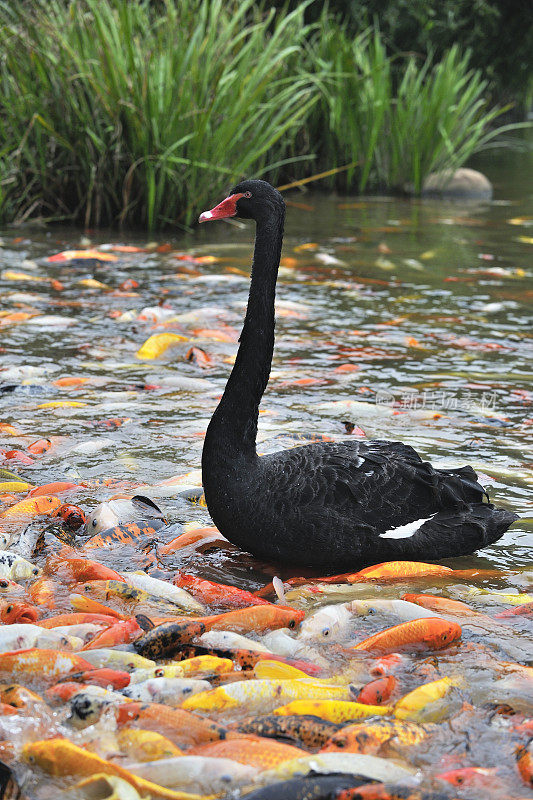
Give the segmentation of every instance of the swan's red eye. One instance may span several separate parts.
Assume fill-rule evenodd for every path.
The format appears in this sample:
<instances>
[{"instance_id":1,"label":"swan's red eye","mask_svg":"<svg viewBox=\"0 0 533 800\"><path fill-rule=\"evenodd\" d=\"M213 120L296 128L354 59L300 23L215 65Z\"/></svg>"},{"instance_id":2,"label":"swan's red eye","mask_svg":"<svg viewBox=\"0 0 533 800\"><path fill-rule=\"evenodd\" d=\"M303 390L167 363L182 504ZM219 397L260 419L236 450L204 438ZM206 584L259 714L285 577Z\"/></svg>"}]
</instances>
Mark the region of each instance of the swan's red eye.
<instances>
[{"instance_id":1,"label":"swan's red eye","mask_svg":"<svg viewBox=\"0 0 533 800\"><path fill-rule=\"evenodd\" d=\"M250 198L252 197L252 193L248 191L243 194L244 199L245 198Z\"/></svg>"}]
</instances>

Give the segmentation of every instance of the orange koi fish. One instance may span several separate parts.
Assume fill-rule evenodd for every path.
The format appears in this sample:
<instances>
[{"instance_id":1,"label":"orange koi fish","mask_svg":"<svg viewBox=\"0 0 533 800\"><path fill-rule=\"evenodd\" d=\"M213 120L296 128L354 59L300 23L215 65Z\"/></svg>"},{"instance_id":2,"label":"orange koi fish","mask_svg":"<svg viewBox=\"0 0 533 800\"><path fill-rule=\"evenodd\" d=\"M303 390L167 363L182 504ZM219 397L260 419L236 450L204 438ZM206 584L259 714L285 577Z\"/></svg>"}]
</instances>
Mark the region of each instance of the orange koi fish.
<instances>
[{"instance_id":1,"label":"orange koi fish","mask_svg":"<svg viewBox=\"0 0 533 800\"><path fill-rule=\"evenodd\" d=\"M84 624L100 624L104 626L114 625L117 621L117 617L107 614L75 612L71 614L61 614L40 621L38 625L43 628L52 629L56 627Z\"/></svg>"},{"instance_id":2,"label":"orange koi fish","mask_svg":"<svg viewBox=\"0 0 533 800\"><path fill-rule=\"evenodd\" d=\"M91 249L75 251L76 250L63 251L48 257L47 260L50 263L78 260L87 261L87 260L106 261L113 262L117 261L117 256L115 256L110 253L103 252Z\"/></svg>"},{"instance_id":3,"label":"orange koi fish","mask_svg":"<svg viewBox=\"0 0 533 800\"><path fill-rule=\"evenodd\" d=\"M382 631L358 643L351 649L369 651L376 650L384 652L393 652L399 650L426 649L437 650L447 647L453 642L460 638L462 633L460 625L436 618L424 618L405 622Z\"/></svg>"},{"instance_id":4,"label":"orange koi fish","mask_svg":"<svg viewBox=\"0 0 533 800\"><path fill-rule=\"evenodd\" d=\"M127 644L135 640L143 633L143 629L139 626L135 618L132 618L127 620L118 622L102 631L101 633L97 633L94 638L82 647L80 651L103 648L113 647L120 644Z\"/></svg>"},{"instance_id":5,"label":"orange koi fish","mask_svg":"<svg viewBox=\"0 0 533 800\"><path fill-rule=\"evenodd\" d=\"M473 615L477 613L466 604L462 602L453 600L449 598L427 594L405 593L400 599L414 603L422 607L432 611L445 613Z\"/></svg>"},{"instance_id":6,"label":"orange koi fish","mask_svg":"<svg viewBox=\"0 0 533 800\"><path fill-rule=\"evenodd\" d=\"M39 615L38 609L34 606L20 601L10 601L0 600L0 622L4 624L23 623L28 623L35 624Z\"/></svg>"},{"instance_id":7,"label":"orange koi fish","mask_svg":"<svg viewBox=\"0 0 533 800\"><path fill-rule=\"evenodd\" d=\"M219 758L227 758L237 762L255 767L261 770L266 770L274 767L283 762L303 757L305 751L292 745L282 743L269 738L244 736L240 738L233 738L228 740L220 741L192 748L187 754Z\"/></svg>"},{"instance_id":8,"label":"orange koi fish","mask_svg":"<svg viewBox=\"0 0 533 800\"><path fill-rule=\"evenodd\" d=\"M76 531L86 524L86 516L83 510L77 506L69 504L63 504L53 512L53 517L60 517L67 528L72 531Z\"/></svg>"},{"instance_id":9,"label":"orange koi fish","mask_svg":"<svg viewBox=\"0 0 533 800\"><path fill-rule=\"evenodd\" d=\"M217 583L178 571L173 579L173 583L177 586L185 589L190 592L194 598L207 605L216 604L237 608L244 608L249 606L266 605L271 605L267 601L259 598L250 592L240 589L236 587Z\"/></svg>"},{"instance_id":10,"label":"orange koi fish","mask_svg":"<svg viewBox=\"0 0 533 800\"><path fill-rule=\"evenodd\" d=\"M528 743L524 746L519 747L516 752L517 764L518 770L524 782L529 786L533 788L533 739L530 739Z\"/></svg>"},{"instance_id":11,"label":"orange koi fish","mask_svg":"<svg viewBox=\"0 0 533 800\"><path fill-rule=\"evenodd\" d=\"M380 705L387 704L389 700L397 688L398 682L394 676L390 675L389 676L374 680L366 684L360 691L356 698L356 702L372 705Z\"/></svg>"},{"instance_id":12,"label":"orange koi fish","mask_svg":"<svg viewBox=\"0 0 533 800\"><path fill-rule=\"evenodd\" d=\"M159 555L167 555L188 546L203 540L216 540L227 541L220 533L216 527L212 526L192 530L184 533L159 548Z\"/></svg>"},{"instance_id":13,"label":"orange koi fish","mask_svg":"<svg viewBox=\"0 0 533 800\"><path fill-rule=\"evenodd\" d=\"M265 605L257 605L213 616L197 618L196 621L204 623L206 630L230 630L240 633L254 632L261 633L285 627L296 628L305 617L305 612L300 610L269 604Z\"/></svg>"},{"instance_id":14,"label":"orange koi fish","mask_svg":"<svg viewBox=\"0 0 533 800\"><path fill-rule=\"evenodd\" d=\"M513 617L517 615L522 616L528 617L533 616L533 602L529 602L520 605L514 608L506 610L500 613L495 615L496 619Z\"/></svg>"},{"instance_id":15,"label":"orange koi fish","mask_svg":"<svg viewBox=\"0 0 533 800\"><path fill-rule=\"evenodd\" d=\"M61 586L58 582L45 578L39 578L31 584L31 585L28 589L28 594L33 602L40 606L45 606L50 609L55 608L55 600L57 593Z\"/></svg>"},{"instance_id":16,"label":"orange koi fish","mask_svg":"<svg viewBox=\"0 0 533 800\"><path fill-rule=\"evenodd\" d=\"M112 616L120 620L124 620L128 617L122 614L108 606L97 601L87 596L75 593L69 594L69 600L72 606L76 611L81 612L93 613Z\"/></svg>"},{"instance_id":17,"label":"orange koi fish","mask_svg":"<svg viewBox=\"0 0 533 800\"><path fill-rule=\"evenodd\" d=\"M57 681L63 676L67 675L71 672L78 672L92 669L92 665L82 657L76 654L46 649L31 648L29 649L12 651L0 654L0 673L8 673L11 678L36 678Z\"/></svg>"},{"instance_id":18,"label":"orange koi fish","mask_svg":"<svg viewBox=\"0 0 533 800\"><path fill-rule=\"evenodd\" d=\"M48 451L52 447L52 443L50 439L40 439L30 444L27 448L28 452L34 455L40 455Z\"/></svg>"},{"instance_id":19,"label":"orange koi fish","mask_svg":"<svg viewBox=\"0 0 533 800\"><path fill-rule=\"evenodd\" d=\"M194 714L180 709L157 703L146 704L133 701L129 703L124 703L113 708L118 726L134 722L140 724L143 728L164 734L175 744L179 747L187 747L220 740L226 737L226 728Z\"/></svg>"},{"instance_id":20,"label":"orange koi fish","mask_svg":"<svg viewBox=\"0 0 533 800\"><path fill-rule=\"evenodd\" d=\"M34 498L28 498L17 503L4 511L0 513L0 518L4 519L7 518L11 519L17 517L30 517L42 515L52 514L61 504L60 500L56 497L48 495Z\"/></svg>"},{"instance_id":21,"label":"orange koi fish","mask_svg":"<svg viewBox=\"0 0 533 800\"><path fill-rule=\"evenodd\" d=\"M478 787L488 787L494 784L494 778L498 771L496 767L490 768L467 767L453 770L436 775L435 778L446 781L455 786Z\"/></svg>"},{"instance_id":22,"label":"orange koi fish","mask_svg":"<svg viewBox=\"0 0 533 800\"><path fill-rule=\"evenodd\" d=\"M94 668L87 672L71 673L68 677L69 682L83 683L87 685L98 686L107 689L111 688L119 691L129 685L131 678L130 673L120 670L116 670L109 668Z\"/></svg>"},{"instance_id":23,"label":"orange koi fish","mask_svg":"<svg viewBox=\"0 0 533 800\"><path fill-rule=\"evenodd\" d=\"M354 582L376 580L400 580L406 578L414 578L432 576L452 575L453 571L451 568L443 566L420 562L400 561L391 561L382 563L365 568L355 573L346 573L348 574L317 579L321 582L329 582L333 583L342 582Z\"/></svg>"},{"instance_id":24,"label":"orange koi fish","mask_svg":"<svg viewBox=\"0 0 533 800\"><path fill-rule=\"evenodd\" d=\"M125 582L123 577L117 572L93 560L75 556L76 555L64 555L62 550L58 555L53 555L48 558L46 564L46 571L50 573L61 574L62 578L64 571L70 580L77 582L82 582L94 580L113 580Z\"/></svg>"},{"instance_id":25,"label":"orange koi fish","mask_svg":"<svg viewBox=\"0 0 533 800\"><path fill-rule=\"evenodd\" d=\"M55 495L68 492L69 494L84 488L74 483L68 482L57 482L48 484L35 487L28 493L28 498L47 495Z\"/></svg>"},{"instance_id":26,"label":"orange koi fish","mask_svg":"<svg viewBox=\"0 0 533 800\"><path fill-rule=\"evenodd\" d=\"M38 694L19 684L13 684L9 685L0 685L0 701L16 708L24 708L32 705L36 703L45 703L44 699Z\"/></svg>"}]
</instances>

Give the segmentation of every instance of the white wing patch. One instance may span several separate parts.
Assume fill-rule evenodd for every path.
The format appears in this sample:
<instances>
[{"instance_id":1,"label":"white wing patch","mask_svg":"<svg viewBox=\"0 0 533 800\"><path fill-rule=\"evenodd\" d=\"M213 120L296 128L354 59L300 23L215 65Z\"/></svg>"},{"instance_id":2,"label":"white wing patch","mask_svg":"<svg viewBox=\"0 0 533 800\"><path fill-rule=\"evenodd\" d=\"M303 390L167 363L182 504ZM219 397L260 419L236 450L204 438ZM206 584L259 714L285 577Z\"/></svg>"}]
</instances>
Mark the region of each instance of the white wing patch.
<instances>
[{"instance_id":1,"label":"white wing patch","mask_svg":"<svg viewBox=\"0 0 533 800\"><path fill-rule=\"evenodd\" d=\"M408 538L412 536L420 529L423 524L433 518L432 514L429 518L420 519L392 529L380 535L380 538L395 539L399 539Z\"/></svg>"}]
</instances>

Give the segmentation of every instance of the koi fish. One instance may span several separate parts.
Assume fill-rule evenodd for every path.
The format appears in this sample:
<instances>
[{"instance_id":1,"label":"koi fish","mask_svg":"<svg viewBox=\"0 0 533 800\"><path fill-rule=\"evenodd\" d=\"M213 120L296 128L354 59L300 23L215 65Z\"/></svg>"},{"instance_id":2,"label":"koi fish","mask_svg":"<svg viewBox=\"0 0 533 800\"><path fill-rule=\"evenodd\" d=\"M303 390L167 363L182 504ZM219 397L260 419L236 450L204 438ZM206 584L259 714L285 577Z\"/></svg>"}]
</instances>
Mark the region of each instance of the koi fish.
<instances>
[{"instance_id":1,"label":"koi fish","mask_svg":"<svg viewBox=\"0 0 533 800\"><path fill-rule=\"evenodd\" d=\"M370 667L369 670L370 674L374 676L384 676L396 672L400 667L406 663L407 657L398 653L392 653L377 658Z\"/></svg>"},{"instance_id":2,"label":"koi fish","mask_svg":"<svg viewBox=\"0 0 533 800\"><path fill-rule=\"evenodd\" d=\"M55 608L55 600L60 584L47 578L39 578L38 580L34 581L28 589L28 593L33 602L40 606L45 606L50 609Z\"/></svg>"},{"instance_id":3,"label":"koi fish","mask_svg":"<svg viewBox=\"0 0 533 800\"><path fill-rule=\"evenodd\" d=\"M207 792L211 796L217 796L225 792L229 787L236 788L250 784L257 774L258 770L252 765L247 765L227 758L192 755L188 753L177 758L169 758L148 763L130 765L130 769L136 774L148 780L156 780L170 788L178 787L185 790L201 792L203 797Z\"/></svg>"},{"instance_id":4,"label":"koi fish","mask_svg":"<svg viewBox=\"0 0 533 800\"><path fill-rule=\"evenodd\" d=\"M33 742L24 746L22 754L24 760L39 767L53 776L89 776L99 773L115 775L122 778L144 795L171 800L202 800L198 795L170 790L136 776L113 762L106 761L95 754L75 745L68 740L56 738L42 741Z\"/></svg>"},{"instance_id":5,"label":"koi fish","mask_svg":"<svg viewBox=\"0 0 533 800\"><path fill-rule=\"evenodd\" d=\"M10 601L0 600L0 620L2 624L25 623L34 623L38 620L39 612L35 606L19 601Z\"/></svg>"},{"instance_id":6,"label":"koi fish","mask_svg":"<svg viewBox=\"0 0 533 800\"><path fill-rule=\"evenodd\" d=\"M100 599L108 600L115 597L126 603L128 603L148 605L157 609L161 612L166 612L175 615L179 607L173 602L162 598L149 593L141 589L134 588L124 581L107 580L103 581L99 580L92 580L73 586L77 593L79 593Z\"/></svg>"},{"instance_id":7,"label":"koi fish","mask_svg":"<svg viewBox=\"0 0 533 800\"><path fill-rule=\"evenodd\" d=\"M145 669L135 669L130 675L130 684L133 685L142 684L145 682L155 678L183 678L185 673L180 664L171 664L163 666L163 665ZM230 661L232 669L234 664Z\"/></svg>"},{"instance_id":8,"label":"koi fish","mask_svg":"<svg viewBox=\"0 0 533 800\"><path fill-rule=\"evenodd\" d=\"M156 666L155 661L142 657L136 653L115 649L104 648L84 651L83 655L83 659L89 663L89 669L92 667L99 668L112 668L116 667L129 672L141 668L152 668Z\"/></svg>"},{"instance_id":9,"label":"koi fish","mask_svg":"<svg viewBox=\"0 0 533 800\"><path fill-rule=\"evenodd\" d=\"M316 701L303 699L290 702L286 705L277 708L273 711L274 715L290 716L295 715L311 715L330 722L339 723L368 717L392 714L392 706L373 706L361 703L338 700L330 700Z\"/></svg>"},{"instance_id":10,"label":"koi fish","mask_svg":"<svg viewBox=\"0 0 533 800\"><path fill-rule=\"evenodd\" d=\"M61 506L61 501L56 497L49 495L35 497L24 499L0 513L0 519L9 519L29 517L52 514L55 510Z\"/></svg>"},{"instance_id":11,"label":"koi fish","mask_svg":"<svg viewBox=\"0 0 533 800\"><path fill-rule=\"evenodd\" d=\"M429 619L417 619L388 628L366 639L351 648L357 650L390 652L400 650L427 649L436 650L445 648L461 637L462 632L460 626L455 623L435 618Z\"/></svg>"},{"instance_id":12,"label":"koi fish","mask_svg":"<svg viewBox=\"0 0 533 800\"><path fill-rule=\"evenodd\" d=\"M133 701L113 708L117 723L120 726L134 722L149 730L154 730L165 735L175 744L179 747L189 747L209 742L217 741L226 737L227 729L209 720L187 712L181 708L171 708L165 705L156 703L143 704Z\"/></svg>"},{"instance_id":13,"label":"koi fish","mask_svg":"<svg viewBox=\"0 0 533 800\"><path fill-rule=\"evenodd\" d=\"M181 706L182 702L197 694L212 690L209 681L187 678L176 678L159 677L135 684L122 691L125 697L142 702L152 702L161 703L172 706Z\"/></svg>"},{"instance_id":14,"label":"koi fish","mask_svg":"<svg viewBox=\"0 0 533 800\"><path fill-rule=\"evenodd\" d=\"M138 638L143 633L142 629L135 618L118 622L99 633L80 649L83 651L111 647L121 644L127 644Z\"/></svg>"},{"instance_id":15,"label":"koi fish","mask_svg":"<svg viewBox=\"0 0 533 800\"><path fill-rule=\"evenodd\" d=\"M250 606L256 606L262 604L269 605L268 601L260 599L251 593L233 586L217 583L178 571L174 577L173 581L174 585L187 590L191 593L194 598L207 605L220 605L233 608L244 608Z\"/></svg>"},{"instance_id":16,"label":"koi fish","mask_svg":"<svg viewBox=\"0 0 533 800\"><path fill-rule=\"evenodd\" d=\"M233 683L195 695L184 702L182 707L186 710L218 711L246 706L247 710L266 713L272 711L281 704L285 704L297 700L324 700L328 699L347 700L352 696L352 688L345 686L334 686L317 683L310 680L276 680L255 679L244 682Z\"/></svg>"},{"instance_id":17,"label":"koi fish","mask_svg":"<svg viewBox=\"0 0 533 800\"><path fill-rule=\"evenodd\" d=\"M86 524L88 533L98 534L129 523L136 523L140 520L148 523L156 530L168 523L161 510L152 500L141 495L136 495L130 498L126 497L116 497L100 504L88 515Z\"/></svg>"},{"instance_id":18,"label":"koi fish","mask_svg":"<svg viewBox=\"0 0 533 800\"><path fill-rule=\"evenodd\" d=\"M524 604L533 602L533 595L529 593L519 593L515 594L508 592L493 591L480 588L471 588L468 592L468 596L476 596L476 598L482 601L505 603L518 606Z\"/></svg>"},{"instance_id":19,"label":"koi fish","mask_svg":"<svg viewBox=\"0 0 533 800\"><path fill-rule=\"evenodd\" d=\"M189 752L200 755L228 759L252 766L260 770L269 769L283 762L302 756L304 752L299 748L267 738L263 739L243 736L242 738L237 738L206 744L194 748Z\"/></svg>"},{"instance_id":20,"label":"koi fish","mask_svg":"<svg viewBox=\"0 0 533 800\"><path fill-rule=\"evenodd\" d=\"M135 650L142 656L155 659L170 658L178 652L182 646L188 644L205 632L205 626L202 622L190 621L176 623L172 622L159 625L141 636L134 644Z\"/></svg>"},{"instance_id":21,"label":"koi fish","mask_svg":"<svg viewBox=\"0 0 533 800\"><path fill-rule=\"evenodd\" d=\"M58 680L71 672L78 672L91 669L91 664L83 658L74 653L59 652L55 650L32 648L17 650L0 654L0 673L7 673L14 678L29 678L37 676L40 680L44 679L54 681Z\"/></svg>"},{"instance_id":22,"label":"koi fish","mask_svg":"<svg viewBox=\"0 0 533 800\"><path fill-rule=\"evenodd\" d=\"M12 651L38 647L53 650L78 649L83 643L81 638L72 636L66 636L53 630L47 630L30 623L14 623L7 625L0 626L0 653L8 653Z\"/></svg>"},{"instance_id":23,"label":"koi fish","mask_svg":"<svg viewBox=\"0 0 533 800\"><path fill-rule=\"evenodd\" d=\"M277 716L273 715L262 715L249 718L238 724L237 728L241 733L276 739L289 739L298 744L302 743L305 747L314 749L323 747L342 726L310 715Z\"/></svg>"},{"instance_id":24,"label":"koi fish","mask_svg":"<svg viewBox=\"0 0 533 800\"><path fill-rule=\"evenodd\" d=\"M32 489L33 485L24 481L17 480L15 481L8 481L0 482L0 494L13 493L17 494L18 493L26 492L30 489ZM27 495L30 496L31 492Z\"/></svg>"},{"instance_id":25,"label":"koi fish","mask_svg":"<svg viewBox=\"0 0 533 800\"><path fill-rule=\"evenodd\" d=\"M135 760L139 762L148 762L157 760L170 758L183 755L183 751L174 744L170 739L156 732L147 730L132 728L126 728L118 731L117 736L117 740L121 751L125 753L129 759Z\"/></svg>"},{"instance_id":26,"label":"koi fish","mask_svg":"<svg viewBox=\"0 0 533 800\"><path fill-rule=\"evenodd\" d=\"M64 493L73 493L82 489L83 487L77 484L70 482L57 482L34 487L28 493L28 498L46 495L56 495Z\"/></svg>"},{"instance_id":27,"label":"koi fish","mask_svg":"<svg viewBox=\"0 0 533 800\"><path fill-rule=\"evenodd\" d=\"M53 512L52 516L61 518L63 522L63 526L70 531L77 531L86 523L86 517L84 512L80 507L69 504L62 504Z\"/></svg>"},{"instance_id":28,"label":"koi fish","mask_svg":"<svg viewBox=\"0 0 533 800\"><path fill-rule=\"evenodd\" d=\"M371 723L358 723L342 727L331 736L322 748L321 752L351 752L364 754L368 753L375 754L385 742L394 739L402 745L410 746L418 744L428 735L425 728L414 723L382 720Z\"/></svg>"},{"instance_id":29,"label":"koi fish","mask_svg":"<svg viewBox=\"0 0 533 800\"><path fill-rule=\"evenodd\" d=\"M127 619L127 617L108 606L102 604L87 596L76 593L69 594L69 600L71 604L78 612L83 613L99 614L106 616L112 616L116 619L123 620Z\"/></svg>"},{"instance_id":30,"label":"koi fish","mask_svg":"<svg viewBox=\"0 0 533 800\"><path fill-rule=\"evenodd\" d=\"M72 673L68 675L68 681L98 686L107 689L111 687L116 690L120 690L129 685L133 674L124 671L107 668L93 668L90 670L77 673Z\"/></svg>"},{"instance_id":31,"label":"koi fish","mask_svg":"<svg viewBox=\"0 0 533 800\"><path fill-rule=\"evenodd\" d=\"M280 628L296 628L305 617L304 611L276 605L267 604L265 605L257 605L221 614L198 618L194 621L202 622L205 627L206 631L216 630L221 631L228 630L244 633L254 632L261 633Z\"/></svg>"},{"instance_id":32,"label":"koi fish","mask_svg":"<svg viewBox=\"0 0 533 800\"><path fill-rule=\"evenodd\" d=\"M205 611L205 607L186 591L177 585L173 586L166 581L153 578L142 572L123 572L122 576L128 585L162 599L166 600L187 611L194 613L200 613Z\"/></svg>"},{"instance_id":33,"label":"koi fish","mask_svg":"<svg viewBox=\"0 0 533 800\"><path fill-rule=\"evenodd\" d=\"M39 621L38 625L44 628L51 629L58 627L85 624L92 624L106 626L114 625L118 619L114 616L105 614L88 613L78 612L80 613L62 614Z\"/></svg>"},{"instance_id":34,"label":"koi fish","mask_svg":"<svg viewBox=\"0 0 533 800\"><path fill-rule=\"evenodd\" d=\"M97 534L84 542L83 545L84 550L88 550L101 548L108 549L113 549L121 545L128 545L137 548L141 548L152 540L157 534L157 528L152 523L140 522L130 522L105 530L101 534Z\"/></svg>"},{"instance_id":35,"label":"koi fish","mask_svg":"<svg viewBox=\"0 0 533 800\"><path fill-rule=\"evenodd\" d=\"M14 553L4 550L0 550L0 577L12 580L37 577L41 572L40 568Z\"/></svg>"},{"instance_id":36,"label":"koi fish","mask_svg":"<svg viewBox=\"0 0 533 800\"><path fill-rule=\"evenodd\" d=\"M490 768L468 767L453 770L436 775L435 779L446 781L454 786L477 787L489 787L494 785L494 780L499 768Z\"/></svg>"},{"instance_id":37,"label":"koi fish","mask_svg":"<svg viewBox=\"0 0 533 800\"><path fill-rule=\"evenodd\" d=\"M185 676L198 673L205 673L219 675L229 672L233 669L233 661L229 658L223 658L211 655L202 655L181 661L179 666Z\"/></svg>"},{"instance_id":38,"label":"koi fish","mask_svg":"<svg viewBox=\"0 0 533 800\"><path fill-rule=\"evenodd\" d=\"M453 678L445 677L440 679L421 685L401 698L394 704L394 716L401 720L423 721L427 714L427 707L446 696L451 689L462 685L462 679L458 678Z\"/></svg>"},{"instance_id":39,"label":"koi fish","mask_svg":"<svg viewBox=\"0 0 533 800\"><path fill-rule=\"evenodd\" d=\"M415 769L399 765L392 760L369 755L349 753L344 754L330 752L311 755L307 754L292 761L286 761L273 769L262 772L257 781L266 784L281 780L285 780L296 775L304 775L310 772L319 773L352 774L375 780L401 783L407 786L415 786L418 782Z\"/></svg>"},{"instance_id":40,"label":"koi fish","mask_svg":"<svg viewBox=\"0 0 533 800\"><path fill-rule=\"evenodd\" d=\"M45 702L43 698L38 694L25 687L18 684L5 685L0 685L0 701L15 708L25 708L37 704L41 704Z\"/></svg>"},{"instance_id":41,"label":"koi fish","mask_svg":"<svg viewBox=\"0 0 533 800\"><path fill-rule=\"evenodd\" d=\"M193 545L199 542L221 541L225 542L229 541L222 536L216 527L212 526L211 527L199 528L186 532L180 535L166 544L159 547L159 554L162 556L168 555L186 547Z\"/></svg>"},{"instance_id":42,"label":"koi fish","mask_svg":"<svg viewBox=\"0 0 533 800\"><path fill-rule=\"evenodd\" d=\"M517 615L522 616L528 617L533 616L533 602L528 602L514 608L506 610L502 612L495 615L495 619L506 618L511 618Z\"/></svg>"},{"instance_id":43,"label":"koi fish","mask_svg":"<svg viewBox=\"0 0 533 800\"><path fill-rule=\"evenodd\" d=\"M398 617L403 621L411 621L417 619L438 617L437 613L422 608L417 604L408 602L402 599L379 599L372 599L354 600L346 605L352 612L362 616L379 613L392 614Z\"/></svg>"},{"instance_id":44,"label":"koi fish","mask_svg":"<svg viewBox=\"0 0 533 800\"><path fill-rule=\"evenodd\" d=\"M533 787L533 739L530 739L528 743L524 746L517 748L516 753L516 758L518 770L523 780L528 786Z\"/></svg>"},{"instance_id":45,"label":"koi fish","mask_svg":"<svg viewBox=\"0 0 533 800\"><path fill-rule=\"evenodd\" d=\"M298 638L300 640L313 639L319 641L338 641L345 637L348 632L350 624L354 618L348 603L330 605L319 609L308 617L302 622Z\"/></svg>"},{"instance_id":46,"label":"koi fish","mask_svg":"<svg viewBox=\"0 0 533 800\"><path fill-rule=\"evenodd\" d=\"M473 616L477 613L465 603L448 598L426 594L405 593L401 599L438 613L448 613Z\"/></svg>"},{"instance_id":47,"label":"koi fish","mask_svg":"<svg viewBox=\"0 0 533 800\"><path fill-rule=\"evenodd\" d=\"M402 580L406 578L416 578L434 576L452 576L453 570L449 567L421 562L401 561L391 561L370 566L357 572L316 579L320 582L329 583L335 583L383 580Z\"/></svg>"},{"instance_id":48,"label":"koi fish","mask_svg":"<svg viewBox=\"0 0 533 800\"><path fill-rule=\"evenodd\" d=\"M68 701L76 696L81 696L90 698L95 697L111 702L128 702L124 698L122 694L102 687L97 685L83 684L76 682L64 681L58 683L47 690L45 694L47 701L52 704L59 701L64 702Z\"/></svg>"},{"instance_id":49,"label":"koi fish","mask_svg":"<svg viewBox=\"0 0 533 800\"><path fill-rule=\"evenodd\" d=\"M361 690L356 697L356 702L372 705L382 705L387 703L396 690L398 685L397 679L393 676L387 676L367 683Z\"/></svg>"}]
</instances>

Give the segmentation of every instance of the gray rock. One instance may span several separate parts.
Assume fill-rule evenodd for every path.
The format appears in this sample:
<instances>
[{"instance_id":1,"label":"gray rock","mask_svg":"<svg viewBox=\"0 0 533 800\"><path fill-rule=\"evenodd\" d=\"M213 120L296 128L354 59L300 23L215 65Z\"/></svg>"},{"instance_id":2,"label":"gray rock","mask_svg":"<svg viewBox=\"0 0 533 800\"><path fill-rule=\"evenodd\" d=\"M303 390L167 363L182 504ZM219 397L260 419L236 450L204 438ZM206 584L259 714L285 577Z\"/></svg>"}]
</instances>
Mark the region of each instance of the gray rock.
<instances>
[{"instance_id":1,"label":"gray rock","mask_svg":"<svg viewBox=\"0 0 533 800\"><path fill-rule=\"evenodd\" d=\"M491 183L485 175L478 171L467 168L460 168L456 170L445 170L430 174L425 181L422 190L422 196L439 196L449 198L476 199L490 200L494 191Z\"/></svg>"}]
</instances>

